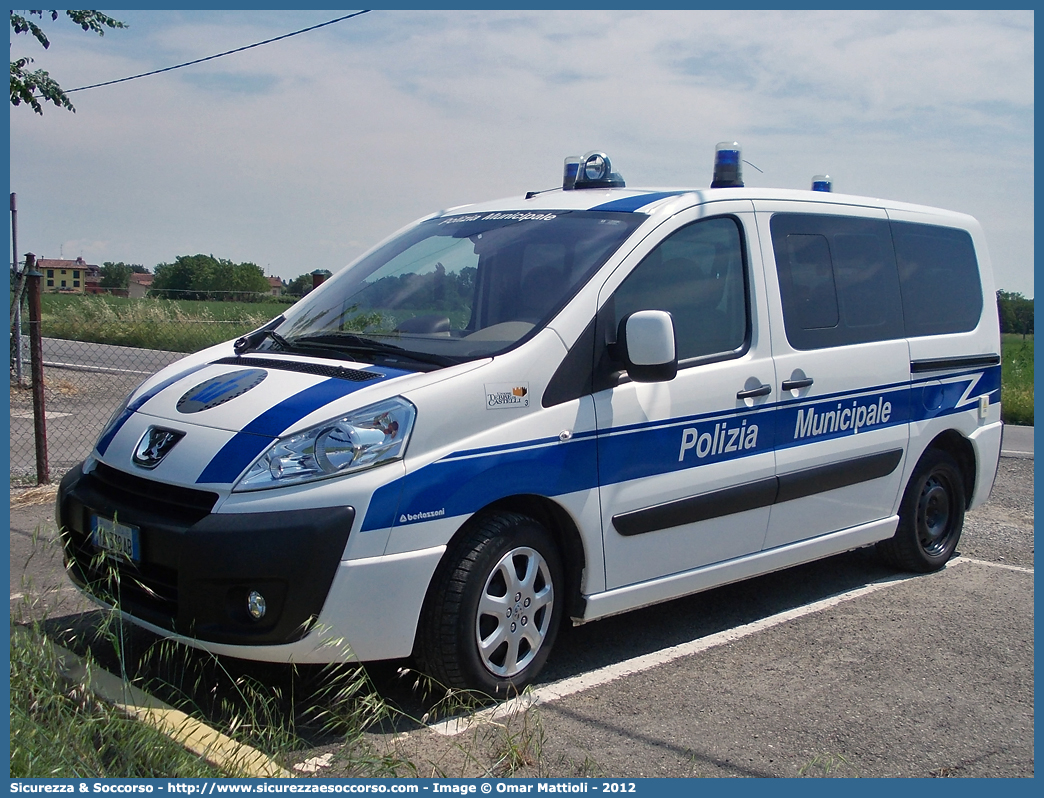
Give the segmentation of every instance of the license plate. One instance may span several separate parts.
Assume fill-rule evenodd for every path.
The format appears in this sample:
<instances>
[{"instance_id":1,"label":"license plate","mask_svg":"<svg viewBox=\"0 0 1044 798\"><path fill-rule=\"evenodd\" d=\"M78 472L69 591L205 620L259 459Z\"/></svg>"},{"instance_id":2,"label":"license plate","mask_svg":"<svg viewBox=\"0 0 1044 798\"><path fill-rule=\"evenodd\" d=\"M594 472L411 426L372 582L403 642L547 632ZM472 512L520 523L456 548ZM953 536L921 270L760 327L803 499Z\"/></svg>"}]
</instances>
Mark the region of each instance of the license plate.
<instances>
[{"instance_id":1,"label":"license plate","mask_svg":"<svg viewBox=\"0 0 1044 798\"><path fill-rule=\"evenodd\" d=\"M120 523L100 516L91 515L91 536L93 544L99 549L116 556L136 563L140 561L140 530L136 527Z\"/></svg>"}]
</instances>

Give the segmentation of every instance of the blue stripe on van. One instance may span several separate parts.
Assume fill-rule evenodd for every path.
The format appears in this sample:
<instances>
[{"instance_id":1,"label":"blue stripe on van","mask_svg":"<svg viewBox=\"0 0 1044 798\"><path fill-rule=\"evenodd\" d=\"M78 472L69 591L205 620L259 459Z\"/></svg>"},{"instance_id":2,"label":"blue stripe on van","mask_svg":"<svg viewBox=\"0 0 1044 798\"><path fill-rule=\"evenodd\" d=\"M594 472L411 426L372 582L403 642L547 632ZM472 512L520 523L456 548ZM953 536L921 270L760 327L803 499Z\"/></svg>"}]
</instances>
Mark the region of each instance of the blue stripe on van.
<instances>
[{"instance_id":1,"label":"blue stripe on van","mask_svg":"<svg viewBox=\"0 0 1044 798\"><path fill-rule=\"evenodd\" d=\"M207 465L196 481L197 484L206 483L230 484L286 429L308 415L326 405L358 390L376 384L373 380L363 383L334 378L330 378L301 391L266 410L247 424L229 440ZM400 369L382 369L383 374L375 374L381 381L409 373Z\"/></svg>"},{"instance_id":2,"label":"blue stripe on van","mask_svg":"<svg viewBox=\"0 0 1044 798\"><path fill-rule=\"evenodd\" d=\"M120 416L109 425L100 437L96 447L99 455L104 455L115 436L130 417L150 399L177 382L186 377L205 368L208 364L204 363L181 371L154 386L129 403Z\"/></svg>"},{"instance_id":3,"label":"blue stripe on van","mask_svg":"<svg viewBox=\"0 0 1044 798\"><path fill-rule=\"evenodd\" d=\"M778 448L809 444L873 429L878 429L965 411L987 394L993 403L999 399L1000 367L909 384L882 386L807 400L787 401L764 407L629 426L608 431L599 436L589 432L564 443L555 439L515 443L454 453L377 489L373 495L361 528L367 530L420 522L431 518L469 515L505 496L529 493L545 496L563 495L615 483L751 456Z\"/></svg>"},{"instance_id":4,"label":"blue stripe on van","mask_svg":"<svg viewBox=\"0 0 1044 798\"><path fill-rule=\"evenodd\" d=\"M655 192L618 199L594 207L589 210L593 211L622 212L633 212L648 205L663 199L693 192L690 190L682 190L678 191Z\"/></svg>"},{"instance_id":5,"label":"blue stripe on van","mask_svg":"<svg viewBox=\"0 0 1044 798\"><path fill-rule=\"evenodd\" d=\"M460 459L447 459L436 462L383 486L374 492L362 528L364 530L409 523L427 518L468 514L504 496L526 494L549 496L569 493L592 488L597 484L596 457L596 438L590 437L563 443L556 439L553 444L519 449L513 451ZM419 516L411 520L408 515Z\"/></svg>"}]
</instances>

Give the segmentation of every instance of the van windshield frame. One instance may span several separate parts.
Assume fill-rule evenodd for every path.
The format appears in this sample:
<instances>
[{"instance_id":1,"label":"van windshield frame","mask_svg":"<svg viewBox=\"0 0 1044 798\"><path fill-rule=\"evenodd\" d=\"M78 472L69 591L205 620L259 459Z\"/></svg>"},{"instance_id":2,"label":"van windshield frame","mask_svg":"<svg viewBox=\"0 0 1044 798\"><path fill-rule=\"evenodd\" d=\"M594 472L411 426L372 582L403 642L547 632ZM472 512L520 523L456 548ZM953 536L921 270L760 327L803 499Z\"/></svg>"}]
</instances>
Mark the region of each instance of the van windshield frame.
<instances>
[{"instance_id":1,"label":"van windshield frame","mask_svg":"<svg viewBox=\"0 0 1044 798\"><path fill-rule=\"evenodd\" d=\"M401 367L426 370L491 356L515 348L545 326L648 217L633 213L564 210L487 212L440 217L419 223L334 276L291 308L258 349L353 360L393 363Z\"/></svg>"}]
</instances>

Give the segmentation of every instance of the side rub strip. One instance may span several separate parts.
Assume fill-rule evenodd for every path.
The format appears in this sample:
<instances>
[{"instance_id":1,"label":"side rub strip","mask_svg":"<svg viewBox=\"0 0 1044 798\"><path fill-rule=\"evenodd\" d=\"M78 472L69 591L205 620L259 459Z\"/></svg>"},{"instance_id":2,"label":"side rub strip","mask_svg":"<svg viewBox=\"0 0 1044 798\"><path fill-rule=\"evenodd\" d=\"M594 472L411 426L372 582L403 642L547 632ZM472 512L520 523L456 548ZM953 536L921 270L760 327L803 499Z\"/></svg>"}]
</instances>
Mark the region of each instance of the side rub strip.
<instances>
[{"instance_id":1,"label":"side rub strip","mask_svg":"<svg viewBox=\"0 0 1044 798\"><path fill-rule=\"evenodd\" d=\"M886 476L894 471L902 459L903 451L899 449L761 480L747 485L726 489L613 516L613 525L621 535L632 536L746 511L833 490Z\"/></svg>"}]
</instances>

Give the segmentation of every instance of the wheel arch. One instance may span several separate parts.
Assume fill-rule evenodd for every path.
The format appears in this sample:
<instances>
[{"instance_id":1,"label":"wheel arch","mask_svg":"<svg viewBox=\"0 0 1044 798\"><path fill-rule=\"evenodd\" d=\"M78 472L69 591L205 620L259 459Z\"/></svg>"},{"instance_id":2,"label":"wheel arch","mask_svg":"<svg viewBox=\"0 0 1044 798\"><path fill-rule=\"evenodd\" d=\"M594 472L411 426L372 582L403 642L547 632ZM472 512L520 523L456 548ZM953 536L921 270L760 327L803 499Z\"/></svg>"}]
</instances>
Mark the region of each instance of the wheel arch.
<instances>
[{"instance_id":1,"label":"wheel arch","mask_svg":"<svg viewBox=\"0 0 1044 798\"><path fill-rule=\"evenodd\" d=\"M533 518L545 527L559 546L566 582L565 617L577 618L583 616L586 604L581 588L586 562L586 552L582 542L579 529L568 512L559 504L544 496L533 494L518 494L497 499L473 513L457 530L447 543L445 551L436 571L453 555L458 543L468 532L477 519L499 513L515 513ZM435 581L434 575L428 588L429 594ZM414 640L419 640L419 626Z\"/></svg>"},{"instance_id":2,"label":"wheel arch","mask_svg":"<svg viewBox=\"0 0 1044 798\"><path fill-rule=\"evenodd\" d=\"M970 505L974 491L977 470L976 456L971 442L956 430L949 429L936 436L921 454L922 459L929 450L942 450L952 457L959 467L964 484L966 510Z\"/></svg>"},{"instance_id":3,"label":"wheel arch","mask_svg":"<svg viewBox=\"0 0 1044 798\"><path fill-rule=\"evenodd\" d=\"M521 494L503 498L483 508L482 513L494 513L500 511L516 512L533 518L545 526L559 545L566 578L566 617L583 617L586 602L581 589L586 561L586 555L579 529L571 516L561 505L546 497L533 494Z\"/></svg>"}]
</instances>

